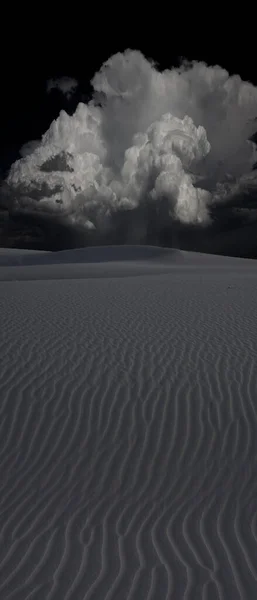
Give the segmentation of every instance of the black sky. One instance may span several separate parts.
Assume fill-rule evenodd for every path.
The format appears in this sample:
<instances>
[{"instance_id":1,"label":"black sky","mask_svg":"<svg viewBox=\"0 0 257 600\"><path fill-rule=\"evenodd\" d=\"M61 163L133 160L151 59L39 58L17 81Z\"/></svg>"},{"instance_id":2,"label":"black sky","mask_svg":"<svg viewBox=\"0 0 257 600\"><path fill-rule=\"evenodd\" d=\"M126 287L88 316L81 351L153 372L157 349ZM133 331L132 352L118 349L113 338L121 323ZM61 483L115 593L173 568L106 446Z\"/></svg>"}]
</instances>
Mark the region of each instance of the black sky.
<instances>
[{"instance_id":1,"label":"black sky","mask_svg":"<svg viewBox=\"0 0 257 600\"><path fill-rule=\"evenodd\" d=\"M1 72L0 149L0 175L5 176L12 162L19 157L19 150L24 143L33 139L39 139L62 108L71 113L76 108L77 96L70 103L58 92L46 93L46 82L51 78L69 76L78 79L80 98L89 99L91 90L90 81L95 73L110 56L128 48L140 50L146 57L154 60L161 69L178 66L182 58L206 62L209 66L217 64L228 70L229 74L239 74L241 78L257 85L255 20L253 15L234 12L225 17L224 10L210 5L197 8L179 2L176 6L160 4L145 6L120 4L116 6L104 5L71 4L56 6L22 4L18 7L5 3L0 40ZM257 256L256 236L257 223L251 236L239 225L239 229L235 229L230 255ZM227 241L226 234L221 244L219 233L210 243L208 236L200 240L200 234L193 232L191 245L193 249L226 254ZM72 234L61 228L58 234L48 228L41 248L58 249L66 247L69 233L72 237L69 245L73 246ZM23 224L18 223L18 234L10 219L11 236L19 237L18 246L27 247L21 240L25 230ZM2 238L1 245L9 244L9 224L6 237ZM32 241L32 247L41 247L40 243ZM52 234L54 242L48 242ZM187 231L186 240L191 239ZM243 235L242 244L238 238ZM252 246L248 249L250 237Z\"/></svg>"},{"instance_id":2,"label":"black sky","mask_svg":"<svg viewBox=\"0 0 257 600\"><path fill-rule=\"evenodd\" d=\"M45 91L46 81L52 77L69 76L77 78L85 97L90 93L90 80L103 62L113 54L127 48L138 49L158 63L161 69L177 66L182 56L190 60L202 60L210 64L219 64L231 73L239 73L241 77L257 85L256 50L256 36L252 28L253 17L247 15L245 24L242 15L232 15L228 21L224 21L224 15L208 6L204 11L191 7L189 14L187 5L180 2L177 6L154 6L150 9L141 8L141 15L138 6L121 4L117 7L78 5L56 8L54 12L45 6L35 12L28 5L19 9L5 5L6 15L2 22L4 31L0 41L2 81L0 127L1 131L0 152L0 167L2 171L16 158L19 147L28 140L41 137L62 107L72 111L72 104L66 106L64 97L54 92L47 96Z\"/></svg>"}]
</instances>

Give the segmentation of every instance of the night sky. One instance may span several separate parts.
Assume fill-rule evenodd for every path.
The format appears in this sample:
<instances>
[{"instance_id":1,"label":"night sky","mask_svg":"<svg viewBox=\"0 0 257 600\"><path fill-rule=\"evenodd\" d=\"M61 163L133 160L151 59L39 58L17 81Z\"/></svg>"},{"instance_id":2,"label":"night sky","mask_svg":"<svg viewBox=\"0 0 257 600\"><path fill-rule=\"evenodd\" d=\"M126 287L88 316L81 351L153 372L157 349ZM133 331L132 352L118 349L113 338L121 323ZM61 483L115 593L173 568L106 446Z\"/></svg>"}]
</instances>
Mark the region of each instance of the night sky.
<instances>
[{"instance_id":1,"label":"night sky","mask_svg":"<svg viewBox=\"0 0 257 600\"><path fill-rule=\"evenodd\" d=\"M29 7L19 13L12 7L8 8L2 22L1 55L2 82L1 105L0 173L5 177L11 164L19 157L19 150L26 141L40 138L48 128L53 119L57 118L61 109L65 109L70 115L75 110L78 100L89 101L91 92L90 81L95 73L110 56L127 48L140 50L147 58L153 59L161 70L179 65L181 59L204 61L209 65L217 64L228 70L230 74L238 73L242 79L257 85L256 50L256 35L251 24L254 18L248 15L245 20L241 15L231 15L230 21L225 23L222 16L208 7L205 14L187 13L187 8L180 3L177 9L161 7L163 14L155 14L156 8L144 17L137 14L138 10L121 4L117 12L106 7L104 14L100 5L90 10L77 7L57 10L55 16L44 6L36 9L36 15L31 13ZM63 76L74 77L78 82L77 91L69 101L56 90L46 94L47 81L51 78L58 78ZM6 243L6 234L0 243ZM249 251L255 255L255 247Z\"/></svg>"},{"instance_id":2,"label":"night sky","mask_svg":"<svg viewBox=\"0 0 257 600\"><path fill-rule=\"evenodd\" d=\"M152 58L162 70L179 64L181 57L191 60L204 61L211 65L219 64L231 74L235 73L257 85L256 48L256 34L252 18L247 15L245 24L243 15L233 13L229 19L209 7L204 13L200 10L194 11L181 3L176 7L162 8L163 14L153 9L149 10L146 15L138 14L138 7L129 9L122 3L117 11L109 6L86 6L85 10L76 8L56 9L54 16L46 7L35 14L27 7L18 9L6 6L6 14L2 21L1 50L2 89L1 96L1 169L6 168L24 142L41 136L63 108L70 113L76 107L77 95L69 103L57 92L46 95L46 81L53 77L69 76L78 79L80 98L89 99L91 90L90 81L95 73L110 56L127 48L138 49L148 58Z\"/></svg>"}]
</instances>

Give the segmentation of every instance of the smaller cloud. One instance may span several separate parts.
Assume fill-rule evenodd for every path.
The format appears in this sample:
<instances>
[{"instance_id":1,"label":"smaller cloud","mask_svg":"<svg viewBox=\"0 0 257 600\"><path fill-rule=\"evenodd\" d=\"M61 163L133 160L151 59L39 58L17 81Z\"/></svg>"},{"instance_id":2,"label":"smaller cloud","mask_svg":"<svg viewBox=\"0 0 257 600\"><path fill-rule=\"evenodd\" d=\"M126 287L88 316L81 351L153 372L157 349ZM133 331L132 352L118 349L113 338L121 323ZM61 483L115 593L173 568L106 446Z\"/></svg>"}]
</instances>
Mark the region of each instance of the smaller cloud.
<instances>
[{"instance_id":1,"label":"smaller cloud","mask_svg":"<svg viewBox=\"0 0 257 600\"><path fill-rule=\"evenodd\" d=\"M57 89L58 90L69 100L76 90L78 86L78 82L76 79L65 76L64 77L58 78L52 78L47 81L47 85L46 87L47 93L50 93L53 89Z\"/></svg>"}]
</instances>

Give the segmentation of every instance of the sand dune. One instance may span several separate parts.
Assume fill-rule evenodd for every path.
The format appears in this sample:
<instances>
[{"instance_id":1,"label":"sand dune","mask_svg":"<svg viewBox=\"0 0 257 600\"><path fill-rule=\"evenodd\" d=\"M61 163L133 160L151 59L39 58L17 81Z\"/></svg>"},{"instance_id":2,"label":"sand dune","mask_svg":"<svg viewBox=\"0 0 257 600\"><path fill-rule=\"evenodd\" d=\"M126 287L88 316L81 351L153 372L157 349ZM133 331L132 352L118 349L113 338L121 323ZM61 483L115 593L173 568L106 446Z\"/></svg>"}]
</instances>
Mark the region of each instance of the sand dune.
<instances>
[{"instance_id":1,"label":"sand dune","mask_svg":"<svg viewBox=\"0 0 257 600\"><path fill-rule=\"evenodd\" d=\"M0 254L0 532L0 600L223 600L254 599L257 592L257 387L256 381L257 295L256 261L226 258L162 248L126 247L77 249L53 254L2 250Z\"/></svg>"}]
</instances>

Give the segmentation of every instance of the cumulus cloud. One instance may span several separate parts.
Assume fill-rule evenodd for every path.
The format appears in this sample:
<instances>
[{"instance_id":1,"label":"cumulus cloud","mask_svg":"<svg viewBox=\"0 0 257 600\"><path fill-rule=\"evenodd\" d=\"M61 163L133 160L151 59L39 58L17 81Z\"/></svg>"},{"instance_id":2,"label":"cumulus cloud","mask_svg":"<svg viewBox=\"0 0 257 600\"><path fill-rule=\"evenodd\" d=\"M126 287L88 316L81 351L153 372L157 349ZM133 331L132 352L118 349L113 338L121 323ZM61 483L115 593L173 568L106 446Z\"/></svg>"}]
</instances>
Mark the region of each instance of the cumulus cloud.
<instances>
[{"instance_id":1,"label":"cumulus cloud","mask_svg":"<svg viewBox=\"0 0 257 600\"><path fill-rule=\"evenodd\" d=\"M157 208L165 202L167 206L167 218L185 223L209 224L212 202L221 202L248 185L257 188L257 179L252 169L256 159L256 146L250 139L256 130L257 90L252 84L242 81L239 75L231 76L223 68L198 62L184 63L179 67L161 72L138 51L127 50L111 57L94 76L92 83L94 91L92 99L88 104L80 103L71 117L62 111L43 136L40 144L30 148L32 152L23 152L23 158L12 165L7 181L15 193L15 202L21 210L46 211L60 215L70 223L87 229L104 231L114 226L116 213L138 213L138 209L148 210L149 206Z\"/></svg>"},{"instance_id":2,"label":"cumulus cloud","mask_svg":"<svg viewBox=\"0 0 257 600\"><path fill-rule=\"evenodd\" d=\"M76 79L65 76L64 77L58 78L52 78L47 81L47 87L46 85L47 93L50 93L53 89L57 89L58 90L69 100L72 96L76 90L78 86L78 83Z\"/></svg>"}]
</instances>

